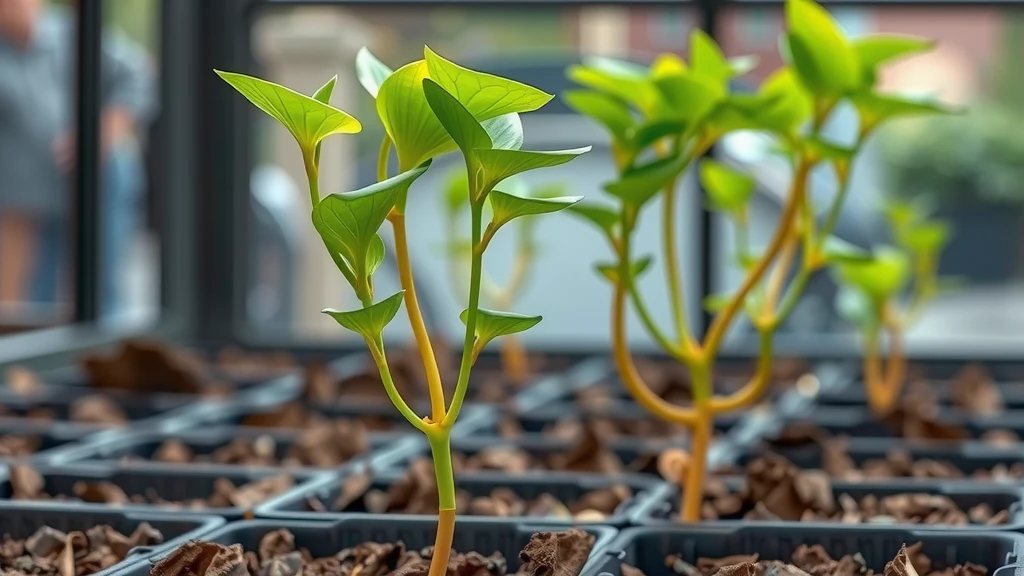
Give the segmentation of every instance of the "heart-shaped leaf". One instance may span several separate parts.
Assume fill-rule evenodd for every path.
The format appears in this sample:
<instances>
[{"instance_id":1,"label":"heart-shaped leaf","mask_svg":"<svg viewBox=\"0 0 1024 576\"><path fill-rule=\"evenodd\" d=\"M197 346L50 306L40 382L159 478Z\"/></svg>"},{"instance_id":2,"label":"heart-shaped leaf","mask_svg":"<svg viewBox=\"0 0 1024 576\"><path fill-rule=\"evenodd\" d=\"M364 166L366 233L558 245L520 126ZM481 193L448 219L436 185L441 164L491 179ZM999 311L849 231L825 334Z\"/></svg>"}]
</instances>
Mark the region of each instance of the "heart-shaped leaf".
<instances>
[{"instance_id":1,"label":"heart-shaped leaf","mask_svg":"<svg viewBox=\"0 0 1024 576\"><path fill-rule=\"evenodd\" d=\"M907 56L931 50L937 44L932 40L906 35L874 34L859 37L853 40L853 47L864 70L864 87L870 88L875 85L877 74L877 68L882 64Z\"/></svg>"},{"instance_id":2,"label":"heart-shaped leaf","mask_svg":"<svg viewBox=\"0 0 1024 576\"><path fill-rule=\"evenodd\" d=\"M514 175L541 168L557 166L568 162L589 151L589 147L557 151L533 151L494 149L475 150L476 159L484 174L483 190L490 190L500 182Z\"/></svg>"},{"instance_id":3,"label":"heart-shaped leaf","mask_svg":"<svg viewBox=\"0 0 1024 576\"><path fill-rule=\"evenodd\" d=\"M316 91L313 95L314 99L324 104L329 105L330 99L338 79L338 75L335 75ZM322 142L318 142L315 147L314 162L314 166L319 166L321 153Z\"/></svg>"},{"instance_id":4,"label":"heart-shaped leaf","mask_svg":"<svg viewBox=\"0 0 1024 576\"><path fill-rule=\"evenodd\" d=\"M578 203L569 207L568 212L595 226L605 233L606 236L610 238L614 237L616 228L620 221L620 217L619 212L612 208L592 203Z\"/></svg>"},{"instance_id":5,"label":"heart-shaped leaf","mask_svg":"<svg viewBox=\"0 0 1024 576\"><path fill-rule=\"evenodd\" d=\"M837 237L829 235L823 245L823 253L827 262L832 263L836 262L857 263L870 262L873 258L871 253L863 249Z\"/></svg>"},{"instance_id":6,"label":"heart-shaped leaf","mask_svg":"<svg viewBox=\"0 0 1024 576\"><path fill-rule=\"evenodd\" d=\"M371 53L366 47L362 47L357 53L355 66L357 79L364 88L372 97L376 98L383 83L393 72L389 67L384 64Z\"/></svg>"},{"instance_id":7,"label":"heart-shaped leaf","mask_svg":"<svg viewBox=\"0 0 1024 576\"><path fill-rule=\"evenodd\" d=\"M328 135L358 133L361 129L361 124L349 114L315 99L275 83L242 74L221 71L217 70L216 73L257 107L284 125L295 138L304 154L313 154L317 145Z\"/></svg>"},{"instance_id":8,"label":"heart-shaped leaf","mask_svg":"<svg viewBox=\"0 0 1024 576\"><path fill-rule=\"evenodd\" d=\"M430 108L423 90L423 81L428 78L427 64L422 60L402 66L384 81L377 96L376 107L380 118L395 147L399 162L399 168L403 171L409 170L436 156L458 149L456 145Z\"/></svg>"},{"instance_id":9,"label":"heart-shaped leaf","mask_svg":"<svg viewBox=\"0 0 1024 576\"><path fill-rule=\"evenodd\" d=\"M524 134L521 119L519 113L510 113L486 120L480 123L490 138L493 148L504 149L519 149L523 146Z\"/></svg>"},{"instance_id":10,"label":"heart-shaped leaf","mask_svg":"<svg viewBox=\"0 0 1024 576\"><path fill-rule=\"evenodd\" d=\"M700 179L703 187L708 195L709 206L713 210L731 213L740 213L745 210L755 188L755 182L753 178L746 174L737 171L717 161L706 159L701 163L700 172Z\"/></svg>"},{"instance_id":11,"label":"heart-shaped leaf","mask_svg":"<svg viewBox=\"0 0 1024 576\"><path fill-rule=\"evenodd\" d=\"M467 161L471 161L477 149L489 149L492 145L489 135L474 117L457 99L438 84L430 79L424 79L423 88L429 106L448 133L467 157Z\"/></svg>"},{"instance_id":12,"label":"heart-shaped leaf","mask_svg":"<svg viewBox=\"0 0 1024 576\"><path fill-rule=\"evenodd\" d=\"M685 158L681 156L670 156L624 172L621 178L603 186L606 191L622 200L626 203L638 208L644 205L656 194L678 178L686 166Z\"/></svg>"},{"instance_id":13,"label":"heart-shaped leaf","mask_svg":"<svg viewBox=\"0 0 1024 576\"><path fill-rule=\"evenodd\" d=\"M635 123L632 113L625 102L613 96L592 90L566 90L561 96L569 107L579 113L596 121L607 129L616 140L623 141L628 140L628 135Z\"/></svg>"},{"instance_id":14,"label":"heart-shaped leaf","mask_svg":"<svg viewBox=\"0 0 1024 576\"><path fill-rule=\"evenodd\" d=\"M492 209L492 218L491 223L496 229L516 218L556 212L564 209L582 200L582 196L570 196L546 198L532 198L522 197L495 190L488 195Z\"/></svg>"},{"instance_id":15,"label":"heart-shaped leaf","mask_svg":"<svg viewBox=\"0 0 1024 576\"><path fill-rule=\"evenodd\" d=\"M401 195L405 194L411 184L428 169L429 163L416 169L405 172L357 191L327 195L313 210L313 224L329 249L339 252L354 273L356 281L355 289L359 290L358 285L369 276L366 265L370 260L371 244L378 240L377 232Z\"/></svg>"},{"instance_id":16,"label":"heart-shaped leaf","mask_svg":"<svg viewBox=\"0 0 1024 576\"><path fill-rule=\"evenodd\" d=\"M468 69L446 60L425 46L424 55L430 77L465 106L474 117L481 121L510 113L521 113L535 111L549 102L554 96L528 85L501 77Z\"/></svg>"},{"instance_id":17,"label":"heart-shaped leaf","mask_svg":"<svg viewBox=\"0 0 1024 576\"><path fill-rule=\"evenodd\" d=\"M530 316L514 313L489 310L481 308L477 310L475 332L476 337L475 348L479 349L485 346L492 340L498 337L523 332L535 326L541 322L543 316ZM460 315L462 322L466 325L470 310L465 309Z\"/></svg>"},{"instance_id":18,"label":"heart-shaped leaf","mask_svg":"<svg viewBox=\"0 0 1024 576\"><path fill-rule=\"evenodd\" d=\"M808 89L820 96L830 98L841 96L859 85L861 77L861 67L853 47L846 35L826 10L812 0L786 0L786 16L789 32L787 36L789 51L793 66Z\"/></svg>"},{"instance_id":19,"label":"heart-shaped leaf","mask_svg":"<svg viewBox=\"0 0 1024 576\"><path fill-rule=\"evenodd\" d=\"M897 294L903 289L909 277L910 263L909 258L905 252L891 248L881 248L876 250L872 259L865 261L857 261L837 262L836 267L839 279L843 283L858 288L875 301L884 300Z\"/></svg>"},{"instance_id":20,"label":"heart-shaped leaf","mask_svg":"<svg viewBox=\"0 0 1024 576\"><path fill-rule=\"evenodd\" d=\"M603 263L599 262L594 265L596 271L602 276L614 284L619 284L619 263ZM652 256L643 256L633 261L630 266L631 281L634 281L648 269L652 261Z\"/></svg>"},{"instance_id":21,"label":"heart-shaped leaf","mask_svg":"<svg viewBox=\"0 0 1024 576\"><path fill-rule=\"evenodd\" d=\"M690 36L690 51L691 67L693 71L723 85L733 76L733 68L718 45L705 31L697 29Z\"/></svg>"},{"instance_id":22,"label":"heart-shaped leaf","mask_svg":"<svg viewBox=\"0 0 1024 576\"><path fill-rule=\"evenodd\" d=\"M332 309L324 309L322 313L329 315L345 328L361 335L369 342L378 342L384 329L396 315L401 306L405 291L401 291L368 307L351 311L340 311Z\"/></svg>"}]
</instances>

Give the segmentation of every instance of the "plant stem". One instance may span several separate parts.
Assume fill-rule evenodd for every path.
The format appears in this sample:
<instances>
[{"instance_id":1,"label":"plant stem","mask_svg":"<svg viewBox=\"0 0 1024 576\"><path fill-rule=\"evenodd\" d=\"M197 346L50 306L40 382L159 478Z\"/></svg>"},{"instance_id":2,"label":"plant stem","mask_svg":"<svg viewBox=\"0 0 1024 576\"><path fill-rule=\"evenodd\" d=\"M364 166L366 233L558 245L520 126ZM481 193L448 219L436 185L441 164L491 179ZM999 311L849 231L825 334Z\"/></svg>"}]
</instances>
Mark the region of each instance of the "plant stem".
<instances>
[{"instance_id":1,"label":"plant stem","mask_svg":"<svg viewBox=\"0 0 1024 576\"><path fill-rule=\"evenodd\" d=\"M304 166L307 177L312 207L316 207L320 203L320 198L318 176L318 168L313 157L304 153Z\"/></svg>"},{"instance_id":2,"label":"plant stem","mask_svg":"<svg viewBox=\"0 0 1024 576\"><path fill-rule=\"evenodd\" d=\"M680 277L675 230L675 204L677 179L673 179L664 190L663 225L663 249L665 253L665 270L677 342L685 347L690 341L689 328L686 321L685 300Z\"/></svg>"},{"instance_id":3,"label":"plant stem","mask_svg":"<svg viewBox=\"0 0 1024 576\"><path fill-rule=\"evenodd\" d=\"M781 218L780 223L766 251L746 277L740 288L731 298L723 310L716 315L708 331L703 348L708 357L715 357L719 346L727 330L749 293L758 283L778 254L790 232L795 217L804 199L807 179L811 166L809 162L801 158L794 176L794 182Z\"/></svg>"},{"instance_id":4,"label":"plant stem","mask_svg":"<svg viewBox=\"0 0 1024 576\"><path fill-rule=\"evenodd\" d=\"M894 319L888 305L884 303L880 305L882 322L889 334L890 350L888 361L883 374L879 350L880 346L880 327L875 325L866 337L864 356L864 378L869 404L873 412L880 417L887 416L895 409L901 393L905 376L906 360L902 347L902 339L898 324Z\"/></svg>"},{"instance_id":5,"label":"plant stem","mask_svg":"<svg viewBox=\"0 0 1024 576\"><path fill-rule=\"evenodd\" d=\"M685 349L670 341L661 329L653 319L636 286L631 284L628 288L633 306L642 323L651 337L667 352L674 357L681 358L686 355Z\"/></svg>"},{"instance_id":6,"label":"plant stem","mask_svg":"<svg viewBox=\"0 0 1024 576\"><path fill-rule=\"evenodd\" d=\"M707 456L711 441L714 415L709 404L703 402L696 405L697 420L691 427L692 431L691 462L683 477L683 502L681 518L683 522L699 522L701 518L701 509L703 501ZM690 373L696 383L699 371Z\"/></svg>"},{"instance_id":7,"label":"plant stem","mask_svg":"<svg viewBox=\"0 0 1024 576\"><path fill-rule=\"evenodd\" d=\"M445 419L445 398L437 362L418 302L409 256L404 214L392 211L388 218L392 224L401 287L405 290L404 301L410 323L426 374L431 407L432 421L436 423Z\"/></svg>"},{"instance_id":8,"label":"plant stem","mask_svg":"<svg viewBox=\"0 0 1024 576\"><path fill-rule=\"evenodd\" d=\"M816 245L820 248L831 234L837 223L843 206L850 187L849 169L841 172L837 171L837 176L840 182L840 186L832 203L823 225L819 232Z\"/></svg>"},{"instance_id":9,"label":"plant stem","mask_svg":"<svg viewBox=\"0 0 1024 576\"><path fill-rule=\"evenodd\" d=\"M453 543L456 511L456 495L450 448L450 431L442 427L434 427L426 434L430 445L438 491L439 510L434 552L431 562L428 576L445 576Z\"/></svg>"},{"instance_id":10,"label":"plant stem","mask_svg":"<svg viewBox=\"0 0 1024 576\"><path fill-rule=\"evenodd\" d=\"M768 283L765 294L763 313L768 314L775 308L783 285L788 275L796 254L798 242L798 237L794 232L793 225L790 225L790 233L782 249L781 255L769 276Z\"/></svg>"},{"instance_id":11,"label":"plant stem","mask_svg":"<svg viewBox=\"0 0 1024 576\"><path fill-rule=\"evenodd\" d=\"M377 181L385 181L388 177L388 162L390 151L392 141L388 135L385 135L382 141L378 156L377 171Z\"/></svg>"},{"instance_id":12,"label":"plant stem","mask_svg":"<svg viewBox=\"0 0 1024 576\"><path fill-rule=\"evenodd\" d=\"M482 265L482 257L487 243L482 237L482 219L483 201L476 201L471 204L471 229L472 253L469 302L463 350L457 383L452 402L442 422L442 427L449 427L453 425L459 414L467 391L471 367L475 359L474 348L476 337L475 332L480 300Z\"/></svg>"},{"instance_id":13,"label":"plant stem","mask_svg":"<svg viewBox=\"0 0 1024 576\"><path fill-rule=\"evenodd\" d=\"M775 326L764 329L759 329L759 350L757 371L751 380L738 391L726 397L712 397L710 401L711 409L714 414L721 414L749 406L762 396L770 384L773 361L773 343Z\"/></svg>"},{"instance_id":14,"label":"plant stem","mask_svg":"<svg viewBox=\"0 0 1024 576\"><path fill-rule=\"evenodd\" d=\"M382 341L365 340L380 374L387 395L396 408L411 425L427 435L431 429L408 405L400 395L393 381L387 361Z\"/></svg>"}]
</instances>

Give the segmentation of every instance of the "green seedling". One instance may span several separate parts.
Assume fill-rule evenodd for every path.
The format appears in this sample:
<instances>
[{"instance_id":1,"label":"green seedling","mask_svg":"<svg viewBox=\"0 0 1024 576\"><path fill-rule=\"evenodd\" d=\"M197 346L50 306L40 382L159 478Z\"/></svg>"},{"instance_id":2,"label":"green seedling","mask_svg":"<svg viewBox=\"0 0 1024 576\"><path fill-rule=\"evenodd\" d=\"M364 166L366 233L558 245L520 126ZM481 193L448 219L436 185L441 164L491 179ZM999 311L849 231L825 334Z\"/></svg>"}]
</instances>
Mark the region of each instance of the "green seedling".
<instances>
[{"instance_id":1,"label":"green seedling","mask_svg":"<svg viewBox=\"0 0 1024 576\"><path fill-rule=\"evenodd\" d=\"M450 451L450 434L463 406L472 365L480 349L493 339L526 330L542 318L480 308L482 259L489 242L504 224L529 213L530 200L499 191L506 179L527 171L563 164L590 150L522 151L523 133L519 114L536 111L553 97L525 84L458 66L425 47L424 58L393 71L363 48L356 58L357 77L376 102L377 111L386 133L379 152L378 182L363 189L320 196L318 180L321 141L332 134L359 132L360 124L349 115L328 105L335 78L310 97L278 85L240 74L218 72L221 77L261 109L282 123L297 139L308 177L314 226L339 270L349 283L362 306L352 311L323 310L343 327L362 335L376 364L389 399L410 424L425 435L430 445L438 487L439 507L437 536L429 576L445 576L455 525L455 490ZM429 168L434 157L460 150L465 161L469 191L471 265L467 308L460 316L466 327L457 381L451 403L447 403L437 363L417 300L411 268L406 231L406 200L412 186ZM418 416L395 388L387 360L382 333L404 304L427 375L431 415ZM391 223L402 291L382 298L375 295L372 275L383 259L385 246L378 233L386 220ZM551 200L559 210L575 203L579 198L567 197ZM393 149L397 158L397 173L391 176L388 163ZM491 220L484 225L484 207L490 204Z\"/></svg>"},{"instance_id":2,"label":"green seedling","mask_svg":"<svg viewBox=\"0 0 1024 576\"><path fill-rule=\"evenodd\" d=\"M598 228L610 244L616 260L597 267L613 284L612 345L614 360L625 387L640 404L659 418L691 428L691 454L674 474L683 485L682 520L699 521L708 449L715 415L751 406L767 388L771 371L774 333L794 308L810 278L830 263L866 259L871 256L831 237L847 193L852 164L867 138L882 124L895 118L944 111L934 103L909 100L876 91L877 71L884 63L931 48L931 41L902 36L878 35L850 39L822 7L810 0L786 0L787 30L780 43L786 65L768 77L755 94L730 93L729 81L757 64L752 58L728 59L709 36L697 31L691 38L689 63L672 54L661 55L648 67L598 58L568 69L568 76L583 87L563 94L568 105L602 125L609 133L618 178L604 187L610 203L576 205L570 210ZM739 288L730 294L709 298L705 304L715 315L702 339L691 334L686 318L675 227L677 182L724 135L740 130L761 132L774 138L794 169L777 228L763 250L747 246L748 204L756 185L753 178L724 164L704 159L699 168L709 207L728 216L736 229L736 263L746 272ZM654 394L638 373L627 345L625 316L628 299L649 334L670 357L688 367L693 385L693 406L674 406ZM660 194L662 201L662 263L670 297L672 332L660 328L636 286L636 277L652 267L653 257L632 254L632 238L644 209ZM743 311L760 335L758 367L746 386L730 396L715 396L711 377L723 338ZM840 102L849 102L859 115L860 125L856 140L849 146L827 141L820 131ZM821 215L809 204L808 175L818 166L832 167L839 191Z\"/></svg>"},{"instance_id":3,"label":"green seedling","mask_svg":"<svg viewBox=\"0 0 1024 576\"><path fill-rule=\"evenodd\" d=\"M902 202L890 202L886 211L896 245L877 248L870 257L859 261L835 262L831 268L840 287L835 306L841 315L856 326L863 339L863 376L869 407L880 417L888 416L896 407L905 381L906 359L902 344L904 331L919 318L923 309L940 291L940 280L937 274L937 265L942 251L950 237L949 227L945 222L929 219L919 205ZM883 330L888 336L889 351L887 365L883 368L880 356L881 336ZM913 286L909 301L901 307L900 302L911 282Z\"/></svg>"},{"instance_id":4,"label":"green seedling","mask_svg":"<svg viewBox=\"0 0 1024 576\"><path fill-rule=\"evenodd\" d=\"M504 186L507 193L492 194L492 205L497 202L501 210L511 213L510 207L504 207L509 195L530 200L515 209L523 215L517 219L515 248L510 270L504 283L500 284L483 271L481 280L482 298L488 306L503 310L512 308L526 287L538 250L535 216L561 210L564 187L549 185L532 190L519 179L509 178ZM445 250L452 286L456 291L456 297L463 301L468 297L463 288L467 283L471 259L470 240L466 235L465 218L468 212L467 198L469 193L468 180L464 171L453 172L447 184L444 205L447 220L445 229L447 234ZM501 367L506 378L513 384L523 384L530 375L529 359L520 339L512 334L502 339L500 346Z\"/></svg>"}]
</instances>

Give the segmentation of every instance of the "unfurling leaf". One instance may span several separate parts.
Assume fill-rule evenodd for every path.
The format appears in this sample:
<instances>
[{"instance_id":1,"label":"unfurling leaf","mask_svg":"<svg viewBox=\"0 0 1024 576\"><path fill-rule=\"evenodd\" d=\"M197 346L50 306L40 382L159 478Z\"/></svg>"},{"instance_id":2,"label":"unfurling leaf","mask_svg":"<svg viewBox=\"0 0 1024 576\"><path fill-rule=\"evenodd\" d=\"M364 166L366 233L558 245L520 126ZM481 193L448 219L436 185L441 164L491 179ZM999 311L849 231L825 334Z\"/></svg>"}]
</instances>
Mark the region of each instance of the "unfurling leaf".
<instances>
[{"instance_id":1,"label":"unfurling leaf","mask_svg":"<svg viewBox=\"0 0 1024 576\"><path fill-rule=\"evenodd\" d=\"M376 233L401 195L405 194L411 184L429 168L429 163L420 167L356 191L328 195L314 208L312 215L314 226L330 250L340 254L348 265L356 280L359 284L370 275L365 266L372 261L370 251L374 242L379 240ZM361 288L356 284L357 292Z\"/></svg>"},{"instance_id":2,"label":"unfurling leaf","mask_svg":"<svg viewBox=\"0 0 1024 576\"><path fill-rule=\"evenodd\" d=\"M313 154L317 145L326 137L333 134L356 133L362 129L360 123L350 115L318 100L277 84L246 75L217 70L216 73L257 107L274 118L287 128L295 138L304 154Z\"/></svg>"},{"instance_id":3,"label":"unfurling leaf","mask_svg":"<svg viewBox=\"0 0 1024 576\"><path fill-rule=\"evenodd\" d=\"M473 115L451 94L431 79L424 79L423 84L423 90L429 106L442 125L467 158L471 162L477 149L489 149L492 145L490 137Z\"/></svg>"},{"instance_id":4,"label":"unfurling leaf","mask_svg":"<svg viewBox=\"0 0 1024 576\"><path fill-rule=\"evenodd\" d=\"M526 198L495 190L489 194L492 211L491 227L498 228L516 218L556 212L573 205L581 200L582 196L571 196L547 198Z\"/></svg>"},{"instance_id":5,"label":"unfurling leaf","mask_svg":"<svg viewBox=\"0 0 1024 576\"><path fill-rule=\"evenodd\" d=\"M751 197L755 187L755 182L753 178L716 161L710 159L702 161L700 169L700 177L702 185L707 192L710 207L714 210L736 214L744 211Z\"/></svg>"},{"instance_id":6,"label":"unfurling leaf","mask_svg":"<svg viewBox=\"0 0 1024 576\"><path fill-rule=\"evenodd\" d=\"M481 121L510 113L523 113L537 110L549 102L554 96L531 86L505 78L465 68L447 60L425 46L424 55L430 78L464 105L477 120Z\"/></svg>"},{"instance_id":7,"label":"unfurling leaf","mask_svg":"<svg viewBox=\"0 0 1024 576\"><path fill-rule=\"evenodd\" d=\"M589 151L591 147L556 151L534 151L491 149L476 150L475 154L476 160L483 171L483 190L489 190L507 178L527 171L564 164Z\"/></svg>"},{"instance_id":8,"label":"unfurling leaf","mask_svg":"<svg viewBox=\"0 0 1024 576\"><path fill-rule=\"evenodd\" d=\"M364 88L372 97L376 98L383 83L393 72L389 67L384 64L371 53L366 47L362 47L358 52L356 58L356 71L357 79Z\"/></svg>"},{"instance_id":9,"label":"unfurling leaf","mask_svg":"<svg viewBox=\"0 0 1024 576\"><path fill-rule=\"evenodd\" d=\"M786 16L789 32L786 36L792 65L803 83L812 93L825 98L836 98L845 94L859 85L861 78L861 68L856 52L844 32L826 10L812 0L786 0Z\"/></svg>"},{"instance_id":10,"label":"unfurling leaf","mask_svg":"<svg viewBox=\"0 0 1024 576\"><path fill-rule=\"evenodd\" d=\"M525 331L535 326L542 320L542 316L529 316L515 313L495 311L484 309L478 309L476 316L475 334L476 340L474 348L478 349L482 348L495 338ZM469 315L468 308L460 314L460 318L465 325Z\"/></svg>"},{"instance_id":11,"label":"unfurling leaf","mask_svg":"<svg viewBox=\"0 0 1024 576\"><path fill-rule=\"evenodd\" d=\"M635 123L633 116L626 103L615 97L598 91L577 89L564 92L562 98L571 109L598 122L606 128L616 140L624 142L629 138L629 134Z\"/></svg>"},{"instance_id":12,"label":"unfurling leaf","mask_svg":"<svg viewBox=\"0 0 1024 576\"><path fill-rule=\"evenodd\" d=\"M595 268L599 274L614 284L619 284L619 263L596 263ZM652 257L648 256L643 256L633 261L630 265L631 282L645 272L652 262Z\"/></svg>"},{"instance_id":13,"label":"unfurling leaf","mask_svg":"<svg viewBox=\"0 0 1024 576\"><path fill-rule=\"evenodd\" d=\"M891 248L885 247L876 250L871 260L837 262L835 267L838 272L839 280L843 283L854 287L862 291L874 301L881 301L898 294L904 287L909 277L910 265L910 259L905 252Z\"/></svg>"},{"instance_id":14,"label":"unfurling leaf","mask_svg":"<svg viewBox=\"0 0 1024 576\"><path fill-rule=\"evenodd\" d=\"M324 309L322 313L329 315L345 328L361 335L370 342L375 342L379 340L384 329L395 316L401 307L404 291L399 292L368 307L351 311L340 311L332 309Z\"/></svg>"},{"instance_id":15,"label":"unfurling leaf","mask_svg":"<svg viewBox=\"0 0 1024 576\"><path fill-rule=\"evenodd\" d=\"M628 204L638 208L644 205L657 193L675 181L686 167L686 159L682 154L661 159L655 161L637 168L626 171L619 180L606 184L603 188L611 194L621 199Z\"/></svg>"}]
</instances>

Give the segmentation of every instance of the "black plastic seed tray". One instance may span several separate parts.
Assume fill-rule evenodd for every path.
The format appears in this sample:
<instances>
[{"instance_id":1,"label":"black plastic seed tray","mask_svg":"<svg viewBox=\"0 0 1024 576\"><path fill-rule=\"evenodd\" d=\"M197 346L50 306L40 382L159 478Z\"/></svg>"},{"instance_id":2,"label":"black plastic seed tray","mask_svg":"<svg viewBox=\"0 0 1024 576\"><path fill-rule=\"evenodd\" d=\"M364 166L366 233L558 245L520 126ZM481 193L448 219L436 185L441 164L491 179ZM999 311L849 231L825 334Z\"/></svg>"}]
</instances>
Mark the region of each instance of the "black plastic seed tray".
<instances>
[{"instance_id":1,"label":"black plastic seed tray","mask_svg":"<svg viewBox=\"0 0 1024 576\"><path fill-rule=\"evenodd\" d=\"M331 473L302 470L248 469L229 467L193 469L185 467L173 471L163 467L124 467L80 464L82 465L42 465L33 467L44 477L44 491L52 496L63 495L74 499L74 485L78 482L109 482L121 488L129 497L154 493L165 500L176 501L207 498L214 493L214 484L218 479L225 478L237 486L259 479L286 473L294 479L294 486L288 490L304 488L306 484L323 479ZM86 503L79 500L61 499L35 501L17 501L26 507L46 511L76 509L86 510L119 508L123 510L214 515L232 520L241 518L255 508L256 502L250 510L237 507L191 508L169 505L139 504L132 503L121 506L103 503ZM0 486L0 501L9 501L13 495L10 479L4 478Z\"/></svg>"},{"instance_id":2,"label":"black plastic seed tray","mask_svg":"<svg viewBox=\"0 0 1024 576\"><path fill-rule=\"evenodd\" d=\"M295 536L295 548L306 548L315 557L332 556L343 549L367 542L383 543L401 541L409 549L418 550L434 544L436 519L387 515L349 516L332 522L319 522L288 520L250 520L228 524L200 539L225 545L240 544L247 550L256 551L260 540L266 533L280 529L287 529ZM515 573L519 553L534 533L564 530L560 527L513 520L466 518L458 521L455 526L453 549L460 552L478 552L484 555L500 552L509 563L509 573ZM590 526L581 528L597 537L584 572L589 570L604 558L606 549L617 533L614 528L602 526ZM138 563L120 572L118 576L148 576L153 561L166 555L165 551L148 562Z\"/></svg>"},{"instance_id":3,"label":"black plastic seed tray","mask_svg":"<svg viewBox=\"0 0 1024 576\"><path fill-rule=\"evenodd\" d=\"M109 568L92 574L91 576L106 576L131 567L145 560L174 548L190 540L202 538L223 525L224 519L216 516L198 515L184 516L157 512L121 511L94 508L86 509L65 506L46 509L20 503L0 502L0 534L22 539L30 536L42 527L47 526L63 532L84 531L97 525L107 524L124 534L129 534L145 521L163 534L165 541L161 545L149 547L139 547L131 550L125 560Z\"/></svg>"},{"instance_id":4,"label":"black plastic seed tray","mask_svg":"<svg viewBox=\"0 0 1024 576\"><path fill-rule=\"evenodd\" d=\"M648 576L676 576L665 560L668 555L679 555L684 562L695 564L699 558L722 558L733 555L757 554L760 559L789 561L800 546L822 545L832 558L838 559L847 554L861 554L868 568L880 575L886 564L894 558L902 546L922 542L922 552L932 560L935 569L951 568L959 564L974 563L988 568L988 576L1019 576L1024 573L1021 556L1024 551L1024 536L1006 533L933 532L880 526L857 526L839 525L826 528L795 525L751 526L703 526L650 527L634 528L623 531L610 546L605 559L583 576L605 575L618 576L623 574L622 565L627 564L638 568Z\"/></svg>"},{"instance_id":5,"label":"black plastic seed tray","mask_svg":"<svg viewBox=\"0 0 1024 576\"><path fill-rule=\"evenodd\" d=\"M858 500L868 495L873 495L880 498L893 495L910 493L944 495L965 511L980 504L987 504L996 512L1006 509L1009 513L1008 521L1004 524L990 526L982 525L957 526L917 524L900 526L923 530L1003 531L1024 531L1024 491L1020 487L957 481L943 481L924 482L889 480L872 482L848 482L834 481L831 486L834 497L838 500L839 496L846 494ZM680 508L680 491L678 486L664 484L653 497L637 508L631 519L633 524L663 526L678 522L678 512ZM773 526L783 524L787 525L791 522L771 522L738 518L709 522L713 525L746 525ZM736 477L722 479L730 489L738 490L742 487L744 479ZM792 522L804 526L835 526L835 522ZM884 523L876 522L862 524L866 526L895 525L890 522Z\"/></svg>"},{"instance_id":6,"label":"black plastic seed tray","mask_svg":"<svg viewBox=\"0 0 1024 576\"><path fill-rule=\"evenodd\" d=\"M950 464L962 473L964 480L987 482L991 479L973 477L975 473L983 474L997 467L1009 469L1015 465L1020 466L1024 458L1024 444L1013 447L1001 447L975 441L968 441L960 443L933 443L925 444L878 438L851 438L846 441L845 454L859 467L870 461L885 460L890 453L899 452L908 455L913 461L932 460ZM740 448L726 455L721 465L737 467L744 467L748 462L768 453L773 453L783 456L802 469L820 469L823 463L823 447L817 443L797 446L771 447L765 445ZM1024 477L1014 478L1007 476L998 482L1015 484L1024 483ZM934 481L936 478L925 478L899 477L899 481Z\"/></svg>"},{"instance_id":7,"label":"black plastic seed tray","mask_svg":"<svg viewBox=\"0 0 1024 576\"><path fill-rule=\"evenodd\" d=\"M0 419L0 455L0 464L13 461L30 461L36 463L46 463L58 458L62 451L88 445L95 437L103 437L102 433L97 436L95 427L57 426L47 422L29 421L20 421L13 419ZM28 449L31 453L24 455L13 453L15 443Z\"/></svg>"},{"instance_id":8,"label":"black plastic seed tray","mask_svg":"<svg viewBox=\"0 0 1024 576\"><path fill-rule=\"evenodd\" d=\"M499 473L479 473L459 476L456 483L458 491L467 491L472 497L489 496L496 488L508 488L525 500L531 500L547 493L569 506L586 493L620 484L629 488L634 496L617 507L613 514L598 520L574 520L572 516L554 517L517 517L523 521L568 525L590 523L619 526L627 525L629 512L652 495L661 482L648 476L634 475L615 477L551 474L526 478L507 477ZM256 509L257 517L310 520L339 519L348 514L367 512L354 504L338 512L313 512L308 505L309 499L315 499L330 508L338 497L343 480L338 478L329 478L296 492L270 500ZM375 473L369 489L386 492L392 484L402 479L403 473L396 471ZM466 514L467 510L459 510L468 518L478 518L482 516Z\"/></svg>"},{"instance_id":9,"label":"black plastic seed tray","mask_svg":"<svg viewBox=\"0 0 1024 576\"><path fill-rule=\"evenodd\" d=\"M863 381L852 381L850 386L835 390L824 392L818 397L818 404L829 406L867 406L867 399ZM998 382L997 385L1006 409L1019 409L1024 408L1024 382L1017 381L1013 382ZM947 407L953 406L951 395L952 382L948 380L928 381L928 387L935 395L936 399L940 405Z\"/></svg>"},{"instance_id":10,"label":"black plastic seed tray","mask_svg":"<svg viewBox=\"0 0 1024 576\"><path fill-rule=\"evenodd\" d=\"M649 423L657 419L636 403L627 401L616 401L603 406L583 408L571 403L550 403L528 411L521 411L514 417L525 433L541 434L560 422L572 421L605 420L624 425L644 423ZM716 433L723 435L727 433L745 417L741 412L717 416L714 423ZM664 440L672 440L673 436L667 435L658 437L646 437L645 439L653 441ZM493 422L490 431L497 434L497 422ZM684 428L680 428L680 438L689 435Z\"/></svg>"},{"instance_id":11,"label":"black plastic seed tray","mask_svg":"<svg viewBox=\"0 0 1024 576\"><path fill-rule=\"evenodd\" d=\"M224 426L176 433L168 433L151 431L127 432L56 452L49 462L54 463L89 463L119 464L127 466L138 465L179 469L183 466L192 467L227 466L210 461L191 462L186 464L161 462L152 459L157 450L168 440L179 440L197 457L209 457L212 453L238 439L256 440L261 438L270 442L279 461L286 457L301 435L298 431L290 430L282 431L259 428L231 427ZM416 449L406 435L395 433L369 434L370 451L345 462L341 468L367 462L374 468L387 466L391 459L404 456L405 452Z\"/></svg>"}]
</instances>

